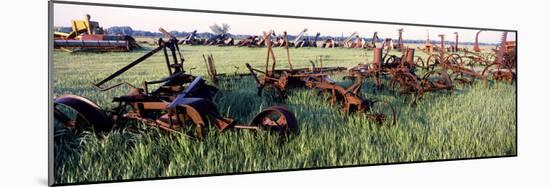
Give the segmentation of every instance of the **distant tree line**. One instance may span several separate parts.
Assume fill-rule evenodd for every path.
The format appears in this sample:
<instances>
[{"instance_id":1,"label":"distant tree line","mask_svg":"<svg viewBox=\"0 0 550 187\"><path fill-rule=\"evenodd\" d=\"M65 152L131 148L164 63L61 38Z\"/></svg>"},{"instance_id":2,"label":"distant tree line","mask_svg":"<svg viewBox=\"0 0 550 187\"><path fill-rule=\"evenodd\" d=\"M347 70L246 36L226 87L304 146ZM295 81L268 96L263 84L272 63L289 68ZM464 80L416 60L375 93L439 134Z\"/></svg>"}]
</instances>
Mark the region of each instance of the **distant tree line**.
<instances>
[{"instance_id":1,"label":"distant tree line","mask_svg":"<svg viewBox=\"0 0 550 187\"><path fill-rule=\"evenodd\" d=\"M134 35L134 30L129 26L113 26L115 27L110 27L105 30L108 33L112 34L129 35Z\"/></svg>"},{"instance_id":2,"label":"distant tree line","mask_svg":"<svg viewBox=\"0 0 550 187\"><path fill-rule=\"evenodd\" d=\"M141 30L134 30L129 26L114 26L108 28L105 30L108 34L123 35L130 35L136 37L163 37L162 33L158 32L145 31ZM215 25L211 26L211 29L217 33L209 32L197 32L195 37L204 38L210 38L222 33L237 40L247 38L253 35L234 34L228 33L230 27L226 24L222 24L221 26ZM170 31L169 33L177 37L182 38L189 36L193 32L177 31ZM343 41L347 36L342 37L342 36L337 37L329 36L320 36L317 41L323 41L330 38L334 39L338 41ZM63 32L67 33L71 32L72 28L70 27L54 27L54 31L59 32ZM404 43L419 44L424 44L426 40L404 40L403 39ZM459 42L459 44L464 45L471 45L475 42ZM439 44L440 40L430 40L433 45ZM367 42L371 42L373 38L361 37ZM480 41L479 45L496 45L496 43L481 43ZM296 37L296 35L288 35L289 40L294 40ZM313 40L315 36L313 35L306 36L309 40ZM452 44L455 42L446 40L445 44ZM379 38L378 42L383 42L386 38ZM393 42L397 42L397 39L393 39L392 38ZM256 34L261 36L261 33Z\"/></svg>"}]
</instances>

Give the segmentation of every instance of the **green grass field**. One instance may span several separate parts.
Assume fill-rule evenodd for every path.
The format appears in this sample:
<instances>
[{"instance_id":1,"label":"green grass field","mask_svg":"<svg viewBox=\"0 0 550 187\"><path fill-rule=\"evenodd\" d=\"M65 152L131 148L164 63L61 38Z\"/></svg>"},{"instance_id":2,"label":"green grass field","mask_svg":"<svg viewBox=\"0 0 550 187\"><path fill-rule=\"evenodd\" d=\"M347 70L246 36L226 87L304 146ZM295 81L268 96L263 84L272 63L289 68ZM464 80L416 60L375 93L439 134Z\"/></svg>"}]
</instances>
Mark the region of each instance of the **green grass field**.
<instances>
[{"instance_id":1,"label":"green grass field","mask_svg":"<svg viewBox=\"0 0 550 187\"><path fill-rule=\"evenodd\" d=\"M297 89L289 91L289 99L282 101L257 97L255 83L250 76L235 80L228 80L219 85L220 91L214 101L222 114L238 119L243 123L248 123L260 110L275 104L285 105L295 113L300 125L301 134L285 144L279 144L276 135L263 132L230 131L222 134L211 128L204 141L194 141L182 136L166 134L140 124L125 124L137 127L142 132L135 132L120 128L101 140L90 134L79 138L66 135L55 143L55 183L66 183L197 175L290 169L356 165L449 159L516 155L516 84L490 83L487 87L480 81L468 86L458 86L453 92L430 92L414 107L409 106L412 96L398 95L388 90L373 94L373 84L371 80L365 81L362 91L364 98L379 98L392 104L398 111L397 127L378 126L360 114L346 115L340 112L340 108L317 96L317 90ZM78 53L54 52L54 96L65 94L81 95L96 102L105 109L113 108L110 98L126 94L129 90L123 87L104 92L97 91L92 85L148 51L141 50L128 53ZM203 46L184 46L182 51L186 60L185 69L193 75L206 75L206 68L201 54L213 54L219 73L248 72L243 64L248 63L260 68L265 62L265 48L250 48ZM372 60L372 52L355 49L290 49L294 67L305 67L318 56L323 56L325 66L340 66L351 67L359 63ZM113 84L124 80L138 86L143 80L156 80L168 75L163 57L161 52L109 83ZM276 48L275 53L279 60L278 67L287 67L285 54L283 48ZM336 79L342 84L349 84L349 80Z\"/></svg>"}]
</instances>

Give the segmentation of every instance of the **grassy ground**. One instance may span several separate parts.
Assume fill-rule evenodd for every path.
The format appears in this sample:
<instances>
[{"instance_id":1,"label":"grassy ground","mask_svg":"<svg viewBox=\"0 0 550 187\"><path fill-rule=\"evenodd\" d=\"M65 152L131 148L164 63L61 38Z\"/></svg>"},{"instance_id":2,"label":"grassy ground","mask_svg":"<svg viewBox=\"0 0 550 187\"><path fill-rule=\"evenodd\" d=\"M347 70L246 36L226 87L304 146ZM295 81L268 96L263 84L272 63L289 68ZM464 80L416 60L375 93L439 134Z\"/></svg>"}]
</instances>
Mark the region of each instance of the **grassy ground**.
<instances>
[{"instance_id":1,"label":"grassy ground","mask_svg":"<svg viewBox=\"0 0 550 187\"><path fill-rule=\"evenodd\" d=\"M256 96L256 85L250 76L242 79L222 82L215 101L221 113L247 123L260 111L270 105L281 104L288 106L298 117L302 133L284 145L278 144L277 136L265 133L235 132L220 133L212 128L203 141L191 141L184 137L162 133L139 124L132 124L143 132L131 132L123 128L113 132L102 140L90 134L81 138L71 137L69 133L55 142L55 179L57 183L65 183L208 174L227 173L367 164L512 155L516 155L516 85L501 83L491 83L487 88L481 81L469 86L458 86L455 91L428 93L416 107L410 107L411 97L395 95L392 91L384 91L373 94L371 81L366 81L362 91L365 98L379 98L392 104L398 111L397 127L380 127L367 120L362 114L345 115L340 112L339 107L330 105L313 90L299 89L290 91L286 102ZM121 88L101 93L90 86L147 52L143 50L127 53L76 53L54 52L54 95L73 94L85 96L107 109L114 107L111 101L112 97L126 94L129 90ZM260 68L265 62L265 48L183 46L183 54L186 59L185 69L195 75L206 75L202 54L213 54L220 73L246 72L245 62ZM291 49L294 67L309 67L308 61L322 55L325 65L350 67L373 58L371 52L354 49ZM127 81L138 86L143 80L156 80L168 74L162 57L159 53L111 82ZM275 52L279 60L278 67L286 67L284 50L279 48ZM350 83L335 77L342 84Z\"/></svg>"}]
</instances>

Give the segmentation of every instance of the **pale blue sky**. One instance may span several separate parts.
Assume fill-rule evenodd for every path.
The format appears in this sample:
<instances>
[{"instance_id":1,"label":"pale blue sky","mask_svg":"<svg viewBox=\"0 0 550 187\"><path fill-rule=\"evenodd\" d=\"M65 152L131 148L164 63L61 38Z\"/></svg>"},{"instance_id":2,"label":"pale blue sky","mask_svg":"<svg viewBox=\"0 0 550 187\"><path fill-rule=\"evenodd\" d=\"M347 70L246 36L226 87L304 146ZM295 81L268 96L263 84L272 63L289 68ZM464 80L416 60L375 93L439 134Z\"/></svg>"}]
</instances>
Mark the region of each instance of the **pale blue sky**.
<instances>
[{"instance_id":1,"label":"pale blue sky","mask_svg":"<svg viewBox=\"0 0 550 187\"><path fill-rule=\"evenodd\" d=\"M437 35L442 34L446 34L446 40L454 40L453 32L459 32L459 42L473 42L475 37L476 30L448 28L425 27L381 24L326 21L267 17L201 13L143 9L137 9L110 7L87 6L77 5L54 4L54 26L70 26L70 21L74 19L83 19L85 14L90 14L93 20L99 22L102 27L107 28L113 26L130 26L136 30L157 31L160 26L169 31L173 30L184 31L188 32L196 29L200 32L206 32L210 31L209 26L216 23L226 23L231 25L230 33L237 34L251 34L258 35L263 31L274 29L278 34L285 30L292 34L296 34L304 28L308 28L308 34L313 35L318 31L323 35L339 36L343 33L345 37L353 32L357 32L364 37L371 37L374 31L378 31L379 37L384 38L388 37L393 38L397 38L397 29L404 28L403 39L416 39L425 40L428 29L429 31L431 40L439 40ZM480 42L493 43L498 43L500 40L501 32L493 31L485 31L480 34ZM508 40L515 40L514 33L508 33Z\"/></svg>"}]
</instances>

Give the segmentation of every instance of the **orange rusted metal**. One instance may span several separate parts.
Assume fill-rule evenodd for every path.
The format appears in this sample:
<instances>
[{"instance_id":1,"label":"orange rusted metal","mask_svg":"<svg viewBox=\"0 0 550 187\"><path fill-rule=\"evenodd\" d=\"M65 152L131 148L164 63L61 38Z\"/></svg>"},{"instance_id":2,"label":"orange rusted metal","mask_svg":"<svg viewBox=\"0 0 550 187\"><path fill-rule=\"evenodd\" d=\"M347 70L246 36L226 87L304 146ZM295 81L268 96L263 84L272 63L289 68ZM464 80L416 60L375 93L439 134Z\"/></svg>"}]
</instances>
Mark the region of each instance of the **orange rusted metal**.
<instances>
[{"instance_id":1,"label":"orange rusted metal","mask_svg":"<svg viewBox=\"0 0 550 187\"><path fill-rule=\"evenodd\" d=\"M478 30L480 31L476 32L475 40L473 50L476 52L480 52L481 50L479 46L479 42L478 41L479 35L482 31L483 30Z\"/></svg>"}]
</instances>

